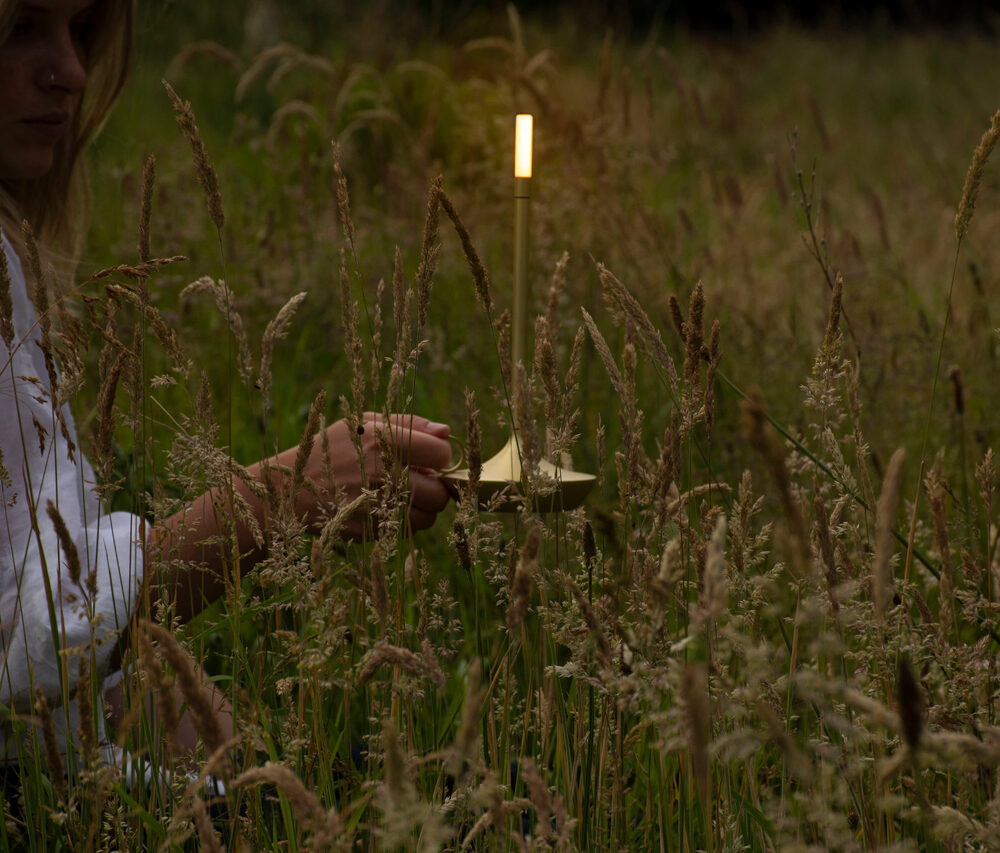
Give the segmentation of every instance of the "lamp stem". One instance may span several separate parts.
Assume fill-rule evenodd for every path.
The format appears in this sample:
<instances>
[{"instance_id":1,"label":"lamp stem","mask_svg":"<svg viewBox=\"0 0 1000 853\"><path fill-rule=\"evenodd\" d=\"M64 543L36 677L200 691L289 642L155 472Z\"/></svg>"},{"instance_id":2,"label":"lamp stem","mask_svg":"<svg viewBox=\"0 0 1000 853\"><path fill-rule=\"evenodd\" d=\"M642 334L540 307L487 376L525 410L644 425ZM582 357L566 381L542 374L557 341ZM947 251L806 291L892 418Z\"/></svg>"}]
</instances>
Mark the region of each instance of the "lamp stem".
<instances>
[{"instance_id":1,"label":"lamp stem","mask_svg":"<svg viewBox=\"0 0 1000 853\"><path fill-rule=\"evenodd\" d=\"M515 223L514 246L514 287L511 347L512 373L519 361L528 364L528 354L526 350L527 338L528 298L527 263L530 190L530 178L515 177Z\"/></svg>"}]
</instances>

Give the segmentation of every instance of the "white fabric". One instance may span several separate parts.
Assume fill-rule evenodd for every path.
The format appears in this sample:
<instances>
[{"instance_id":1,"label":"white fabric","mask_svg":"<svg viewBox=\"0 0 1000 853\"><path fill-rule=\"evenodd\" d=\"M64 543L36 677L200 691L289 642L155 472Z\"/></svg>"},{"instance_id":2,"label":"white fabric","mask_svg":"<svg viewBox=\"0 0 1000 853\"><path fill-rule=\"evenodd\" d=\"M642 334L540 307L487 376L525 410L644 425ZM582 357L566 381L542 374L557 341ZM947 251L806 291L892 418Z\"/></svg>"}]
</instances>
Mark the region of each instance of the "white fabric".
<instances>
[{"instance_id":1,"label":"white fabric","mask_svg":"<svg viewBox=\"0 0 1000 853\"><path fill-rule=\"evenodd\" d=\"M136 604L142 577L140 518L126 512L105 513L95 492L94 473L78 448L71 457L55 415L35 316L18 256L4 236L2 246L10 273L15 333L12 353L0 338L0 449L6 476L0 479L0 704L16 712L26 712L33 704L35 687L41 689L53 705L58 705L66 684L71 695L77 682L77 655L94 653L99 675L104 676L118 632L126 626ZM79 583L73 583L47 507L50 501L56 506L76 546L82 568ZM0 760L17 752L9 723L0 723ZM71 706L53 714L59 728L72 735L76 725L76 709ZM96 572L96 594L91 598L85 581L90 570ZM75 428L68 407L62 409L75 445Z\"/></svg>"}]
</instances>

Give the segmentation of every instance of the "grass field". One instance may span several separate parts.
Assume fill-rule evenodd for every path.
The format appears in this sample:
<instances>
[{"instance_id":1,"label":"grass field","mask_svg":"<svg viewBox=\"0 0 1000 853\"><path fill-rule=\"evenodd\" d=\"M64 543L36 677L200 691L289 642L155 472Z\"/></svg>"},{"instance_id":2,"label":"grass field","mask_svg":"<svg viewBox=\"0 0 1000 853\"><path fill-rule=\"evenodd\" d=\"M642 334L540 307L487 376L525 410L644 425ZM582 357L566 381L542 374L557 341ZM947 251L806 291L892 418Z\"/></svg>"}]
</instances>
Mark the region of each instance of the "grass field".
<instances>
[{"instance_id":1,"label":"grass field","mask_svg":"<svg viewBox=\"0 0 1000 853\"><path fill-rule=\"evenodd\" d=\"M383 526L361 545L306 534L288 517L268 529L269 556L181 634L186 649L234 699L242 737L208 763L228 787L208 819L209 793L181 776L137 786L83 755L70 762L69 788L48 783L42 758L29 763L19 812L8 801L5 847L48 850L180 847L271 849L997 850L1000 836L995 499L999 487L994 283L1000 271L1000 179L985 136L997 107L994 40L968 33L808 32L779 28L733 40L663 30L628 41L574 21L485 14L444 30L390 9L270 24L293 40L267 47L245 20L207 20L158 2L143 9L135 76L92 154L92 226L79 273L135 260L146 157L157 158L149 231L152 257L186 256L137 282L107 318L133 357L120 376L111 453L95 460L120 487L108 500L156 518L213 482L226 451L244 464L300 440L317 392L327 391L326 420L370 409L425 413L491 456L515 419L521 432L599 480L586 506L568 513L533 513L546 484L530 477L520 513L484 513L467 494L416 538L398 523L406 493L386 488L372 498ZM512 273L513 113L535 113L530 274L539 345L522 378L501 382ZM219 182L225 225L212 224L188 142L178 129L162 78L190 103ZM140 678L154 684L157 656L148 652L132 674L138 726L119 735L125 751L156 770L166 763L164 723L139 709ZM100 433L108 366L96 341L76 408L82 435ZM424 228L436 176L489 275L490 314L450 216ZM212 293L184 288L205 275L224 284L240 323L216 308ZM417 318L417 278L439 246L425 319ZM267 324L299 292L307 294L282 334ZM153 333L159 317L178 333L179 358ZM981 181L974 199L963 187L977 144ZM166 677L183 663L160 642Z\"/></svg>"}]
</instances>

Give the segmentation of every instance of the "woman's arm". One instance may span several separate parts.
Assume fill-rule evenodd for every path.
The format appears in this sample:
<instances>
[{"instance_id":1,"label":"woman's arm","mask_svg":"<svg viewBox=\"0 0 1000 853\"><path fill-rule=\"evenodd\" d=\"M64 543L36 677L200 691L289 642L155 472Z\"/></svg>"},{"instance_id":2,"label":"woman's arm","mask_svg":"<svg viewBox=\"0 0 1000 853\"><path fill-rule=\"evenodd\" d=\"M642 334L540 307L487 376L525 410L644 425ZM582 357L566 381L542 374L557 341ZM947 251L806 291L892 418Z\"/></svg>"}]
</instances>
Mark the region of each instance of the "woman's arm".
<instances>
[{"instance_id":1,"label":"woman's arm","mask_svg":"<svg viewBox=\"0 0 1000 853\"><path fill-rule=\"evenodd\" d=\"M409 523L413 531L429 527L450 497L435 471L446 466L450 460L449 427L418 416L392 415L387 423L381 414L365 413L360 438L365 472L363 476L356 446L344 419L331 424L326 431L329 465L324 458L324 440L318 435L312 446L295 499L295 514L315 529L324 519L323 496L330 502L338 493L347 503L360 495L363 486L376 486L382 478L382 453L377 436L380 432L389 442L394 460L409 468ZM230 496L222 489L211 490L154 528L151 537L165 559L159 561L158 576L148 578L158 589L157 594L174 603L177 615L185 621L224 593L233 562L229 552L233 531L242 567L250 567L264 556L250 528L232 506ZM298 445L248 468L252 478L263 485L269 477L278 495L283 494L299 450ZM233 477L233 487L261 529L267 528L268 506L242 479ZM362 509L348 520L345 533L351 538L360 538L366 529L368 514Z\"/></svg>"}]
</instances>

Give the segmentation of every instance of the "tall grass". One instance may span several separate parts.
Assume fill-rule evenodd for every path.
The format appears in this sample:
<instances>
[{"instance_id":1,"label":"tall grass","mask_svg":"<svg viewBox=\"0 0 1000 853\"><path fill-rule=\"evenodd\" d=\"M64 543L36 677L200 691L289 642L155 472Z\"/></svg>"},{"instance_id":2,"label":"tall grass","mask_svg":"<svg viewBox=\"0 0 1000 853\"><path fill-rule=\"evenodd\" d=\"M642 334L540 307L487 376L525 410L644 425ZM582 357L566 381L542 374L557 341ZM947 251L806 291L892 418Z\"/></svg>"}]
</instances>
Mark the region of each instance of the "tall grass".
<instances>
[{"instance_id":1,"label":"tall grass","mask_svg":"<svg viewBox=\"0 0 1000 853\"><path fill-rule=\"evenodd\" d=\"M346 542L337 495L321 532L307 532L283 494L271 494L263 560L248 569L233 552L225 600L179 629L166 608L143 614L127 679L129 718L116 735L130 772L97 762L85 736L60 772L43 746L50 705L40 700L26 729L41 732L1 831L6 847L333 849L994 849L999 834L996 784L994 444L990 299L993 166L980 148L976 213L962 199L962 174L995 106L974 82L992 47L975 39L816 37L779 30L743 43L651 42L638 48L590 39L573 59L565 31L543 35L511 13L507 28L449 50L409 44L406 54L355 59L282 45L247 56L228 44L187 49L170 64L170 83L198 114L203 162L215 164L224 207L208 212L180 133L161 124L170 100L146 93L143 68L115 121L155 126L156 181L110 140L96 165L94 253L131 260L139 220L141 263L110 270L82 288L99 353L90 356L97 382L80 393L82 432L116 502L156 519L332 418L401 409L450 421L480 462L510 429L511 408L538 447L600 478L588 506L568 513L532 514L530 478L524 507L512 516L487 513L463 492L431 533L407 530L402 471L363 496L372 524L363 542ZM533 363L502 377L509 301L509 116L518 108L538 113L532 269L537 316ZM177 761L175 708L157 700L176 681L194 711L204 748L193 768ZM233 700L239 738L230 743L213 730L195 660ZM959 364L963 405L929 404L939 344L941 364ZM198 81L210 77L231 103L216 126L198 104ZM937 67L962 68L947 85L930 81ZM148 572L173 558L151 551Z\"/></svg>"}]
</instances>

